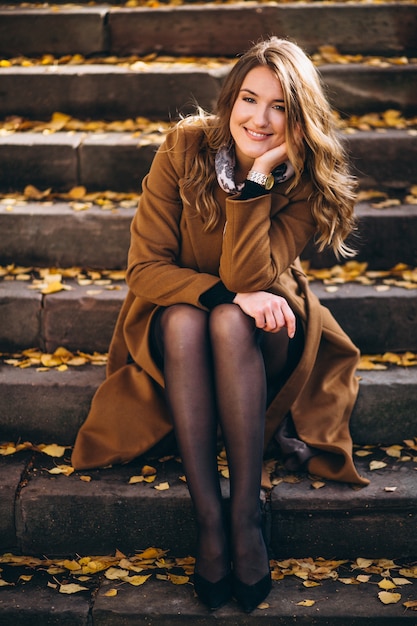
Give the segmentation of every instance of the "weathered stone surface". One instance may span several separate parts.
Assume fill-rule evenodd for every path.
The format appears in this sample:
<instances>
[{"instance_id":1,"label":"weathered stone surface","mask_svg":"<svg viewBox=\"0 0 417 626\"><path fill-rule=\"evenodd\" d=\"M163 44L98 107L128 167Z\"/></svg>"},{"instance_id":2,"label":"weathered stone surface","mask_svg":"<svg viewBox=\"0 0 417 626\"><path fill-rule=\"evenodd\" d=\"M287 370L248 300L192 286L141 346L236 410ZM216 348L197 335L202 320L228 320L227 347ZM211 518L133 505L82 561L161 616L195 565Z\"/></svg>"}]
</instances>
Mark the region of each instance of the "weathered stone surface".
<instances>
[{"instance_id":1,"label":"weathered stone surface","mask_svg":"<svg viewBox=\"0 0 417 626\"><path fill-rule=\"evenodd\" d=\"M0 204L0 232L4 235L0 240L0 264L9 264L13 262L33 266L48 266L67 267L78 266L91 269L120 269L126 266L130 235L130 224L136 209L124 208L116 208L109 210L104 210L96 206L84 210L78 211L68 204L60 203L24 203L13 205L12 210L8 210L7 204Z\"/></svg>"},{"instance_id":2,"label":"weathered stone surface","mask_svg":"<svg viewBox=\"0 0 417 626\"><path fill-rule=\"evenodd\" d=\"M0 335L0 344L1 350L8 351L12 351L17 347L26 346L39 346L41 339L41 332L42 296L36 292L28 290L28 283L17 281L10 282L6 281L0 281L0 310L1 314Z\"/></svg>"},{"instance_id":3,"label":"weathered stone surface","mask_svg":"<svg viewBox=\"0 0 417 626\"><path fill-rule=\"evenodd\" d=\"M417 349L417 335L415 331L417 319L417 302L415 290L409 290L398 287L392 287L387 291L379 292L372 286L359 286L349 282L340 286L336 292L328 292L322 283L313 283L312 288L323 304L329 308L341 326L364 353L373 354L388 351L404 351Z\"/></svg>"},{"instance_id":4,"label":"weathered stone surface","mask_svg":"<svg viewBox=\"0 0 417 626\"><path fill-rule=\"evenodd\" d=\"M78 6L76 11L63 7L58 10L53 10L45 8L27 9L21 8L10 8L3 6L0 10L0 55L7 56L38 56L50 53L57 56L75 53L87 55L103 52L108 48L107 33L105 26L105 19L107 12L106 7L86 7Z\"/></svg>"},{"instance_id":5,"label":"weathered stone surface","mask_svg":"<svg viewBox=\"0 0 417 626\"><path fill-rule=\"evenodd\" d=\"M306 478L297 484L282 483L272 492L271 511L272 518L271 539L273 553L282 558L293 556L304 557L312 554L332 559L337 553L352 558L362 555L373 558L388 558L413 557L417 552L417 536L413 533L417 520L417 510L415 498L417 481L412 464L398 463L382 470L366 470L367 462L358 464L362 474L371 479L371 484L361 490L353 490L350 486L325 481L326 485L320 489L312 489ZM395 487L396 491L386 491L385 487ZM405 536L409 538L407 542L403 540Z\"/></svg>"},{"instance_id":6,"label":"weathered stone surface","mask_svg":"<svg viewBox=\"0 0 417 626\"><path fill-rule=\"evenodd\" d=\"M0 116L20 115L36 119L48 119L57 110L78 118L117 120L142 116L158 120L178 119L179 113L185 114L195 111L195 102L207 110L213 110L222 82L232 66L232 61L217 68L210 67L210 63L202 61L198 64L152 64L132 69L115 64L61 65L1 68L2 96L0 100ZM404 114L414 115L417 110L417 94L414 88L417 78L417 64L376 66L349 63L324 65L319 67L332 106L344 116L351 113L358 114L374 111L384 111L390 108L399 110Z\"/></svg>"},{"instance_id":7,"label":"weathered stone surface","mask_svg":"<svg viewBox=\"0 0 417 626\"><path fill-rule=\"evenodd\" d=\"M147 54L154 51L162 54L221 55L234 56L250 47L254 41L271 34L294 40L308 51L313 52L323 45L335 45L340 52L347 53L398 55L413 54L416 50L417 11L415 5L385 4L372 5L335 3L328 6L314 3L275 5L247 5L239 3L219 7L214 4L185 5L174 8L161 6L155 10L143 9L119 9L110 11L109 22L112 52L116 54Z\"/></svg>"},{"instance_id":8,"label":"weathered stone surface","mask_svg":"<svg viewBox=\"0 0 417 626\"><path fill-rule=\"evenodd\" d=\"M26 185L31 184L43 189L52 186L56 191L65 188L70 188L77 184L77 176L78 168L76 151L82 134L59 133L48 135L44 135L40 133L16 133L8 135L0 135L0 170L2 174L0 181L0 190L5 191L22 190Z\"/></svg>"},{"instance_id":9,"label":"weathered stone surface","mask_svg":"<svg viewBox=\"0 0 417 626\"><path fill-rule=\"evenodd\" d=\"M38 373L35 368L21 369L1 364L0 369L0 441L9 441L28 440L35 444L44 443L58 443L64 445L73 445L78 429L86 418L93 395L105 376L105 368L98 366L72 368L64 373L54 370Z\"/></svg>"},{"instance_id":10,"label":"weathered stone surface","mask_svg":"<svg viewBox=\"0 0 417 626\"><path fill-rule=\"evenodd\" d=\"M12 458L0 457L0 551L17 549L17 543L15 525L15 499L19 489L21 479L23 475L28 461L26 454L17 458ZM4 431L0 425L0 442L4 436ZM0 614L1 612L1 602L0 604Z\"/></svg>"},{"instance_id":11,"label":"weathered stone surface","mask_svg":"<svg viewBox=\"0 0 417 626\"><path fill-rule=\"evenodd\" d=\"M42 335L47 351L53 351L60 345L72 350L81 349L88 352L98 351L106 352L109 346L116 320L120 310L123 298L126 294L126 287L115 283L116 290L106 290L106 287L95 286L81 287L72 283L72 290L48 295L44 301L42 320Z\"/></svg>"}]
</instances>

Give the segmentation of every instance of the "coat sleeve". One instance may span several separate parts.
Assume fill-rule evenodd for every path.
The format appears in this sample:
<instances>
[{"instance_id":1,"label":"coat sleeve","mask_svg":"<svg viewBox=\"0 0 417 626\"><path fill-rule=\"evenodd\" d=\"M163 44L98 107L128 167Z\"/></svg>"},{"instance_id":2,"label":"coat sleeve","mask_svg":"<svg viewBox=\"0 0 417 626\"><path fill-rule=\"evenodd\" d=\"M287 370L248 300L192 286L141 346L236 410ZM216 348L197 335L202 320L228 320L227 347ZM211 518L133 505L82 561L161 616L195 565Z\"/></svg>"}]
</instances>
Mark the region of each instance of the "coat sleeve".
<instances>
[{"instance_id":1,"label":"coat sleeve","mask_svg":"<svg viewBox=\"0 0 417 626\"><path fill-rule=\"evenodd\" d=\"M131 242L128 256L127 283L134 295L145 299L158 305L167 306L180 302L187 303L203 308L199 300L200 295L219 282L219 277L180 265L181 239L180 223L183 207L180 191L180 182L189 163L190 155L196 153L192 142L198 141L198 135L179 129L170 133L155 156L149 173L144 180L140 205L132 222L131 229Z\"/></svg>"},{"instance_id":2,"label":"coat sleeve","mask_svg":"<svg viewBox=\"0 0 417 626\"><path fill-rule=\"evenodd\" d=\"M295 261L315 232L316 226L310 207L309 197L312 190L311 184L303 179L294 192L288 195L281 195L276 192L247 200L228 199L226 205L226 222L220 266L220 278L229 290L235 292L251 292L260 290L269 291L279 277Z\"/></svg>"}]
</instances>

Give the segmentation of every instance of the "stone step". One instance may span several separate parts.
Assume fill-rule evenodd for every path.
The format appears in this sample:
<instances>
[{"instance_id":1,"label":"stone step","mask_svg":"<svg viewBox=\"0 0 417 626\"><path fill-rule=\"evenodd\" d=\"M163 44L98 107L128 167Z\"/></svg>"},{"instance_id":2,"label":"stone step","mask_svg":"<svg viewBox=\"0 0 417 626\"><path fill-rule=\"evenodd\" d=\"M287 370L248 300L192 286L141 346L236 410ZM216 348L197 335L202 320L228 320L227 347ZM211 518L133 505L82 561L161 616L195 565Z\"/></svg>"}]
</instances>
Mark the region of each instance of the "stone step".
<instances>
[{"instance_id":1,"label":"stone step","mask_svg":"<svg viewBox=\"0 0 417 626\"><path fill-rule=\"evenodd\" d=\"M414 600L416 593L416 581L401 588L401 601L396 604L384 605L380 602L376 585L381 579L380 575L371 577L372 584L348 585L339 581L325 580L313 589L306 589L296 576L288 576L281 580L273 583L272 590L267 600L267 606L246 616L234 601L214 613L209 613L194 595L192 584L176 585L165 580L157 580L154 571L153 576L143 586L137 587L127 584L118 585L118 595L110 598L105 594L116 585L104 578L88 583L88 591L69 596L47 587L45 581L35 578L23 587L4 587L0 596L0 609L2 613L2 626L53 626L57 624L75 626L89 626L92 619L95 626L137 626L142 623L157 626L171 626L175 624L230 626L286 626L292 623L311 624L318 626L415 626L415 613L410 609L405 609L403 603ZM341 578L357 577L363 570L354 571L347 565L339 574ZM307 599L311 599L315 605L299 605Z\"/></svg>"},{"instance_id":2,"label":"stone step","mask_svg":"<svg viewBox=\"0 0 417 626\"><path fill-rule=\"evenodd\" d=\"M195 101L206 110L213 110L222 83L232 66L231 61L213 59L196 59L191 62L162 62L138 63L125 66L120 64L50 65L37 65L30 67L16 66L1 68L2 96L0 100L0 117L18 115L33 119L48 120L54 112L60 111L81 119L122 119L142 116L154 119L177 119L178 113L187 114L195 110ZM343 115L396 109L410 115L417 113L417 93L413 87L417 81L417 63L374 65L349 63L323 65L319 67L332 107Z\"/></svg>"},{"instance_id":3,"label":"stone step","mask_svg":"<svg viewBox=\"0 0 417 626\"><path fill-rule=\"evenodd\" d=\"M83 185L90 190L139 191L142 178L148 171L158 144L150 144L145 135L141 137L131 133L102 133L62 132L46 135L41 133L27 132L0 135L0 170L2 174L0 189L9 190L23 189L29 183L41 189L67 190L77 185ZM361 186L405 189L417 181L417 143L413 130L384 130L383 132L365 131L341 135L351 156L353 170Z\"/></svg>"},{"instance_id":4,"label":"stone step","mask_svg":"<svg viewBox=\"0 0 417 626\"><path fill-rule=\"evenodd\" d=\"M105 367L90 365L69 368L64 372L52 369L40 372L33 367L21 369L0 362L0 441L30 441L35 444L46 443L57 443L63 445L73 445L79 428L87 416L93 395L105 377ZM351 422L351 431L354 442L361 445L372 444L395 444L417 433L416 395L417 367L389 366L388 370L357 370L360 381L360 391Z\"/></svg>"},{"instance_id":5,"label":"stone step","mask_svg":"<svg viewBox=\"0 0 417 626\"><path fill-rule=\"evenodd\" d=\"M64 285L71 289L45 295L30 289L25 281L0 281L0 304L2 311L2 324L0 328L0 348L4 351L12 351L37 346L51 353L59 346L74 350L106 352L109 344L116 319L127 290L123 282L116 281L110 286L93 285L81 286L71 279L64 279ZM310 285L323 304L328 307L338 321L362 352L372 354L389 351L400 352L417 349L417 336L415 332L417 316L417 290L393 286L384 291L378 291L375 287L350 283L341 284L329 292L321 282L314 282Z\"/></svg>"},{"instance_id":6,"label":"stone step","mask_svg":"<svg viewBox=\"0 0 417 626\"><path fill-rule=\"evenodd\" d=\"M141 475L144 457L129 464L105 469L73 472L70 476L48 474L49 469L69 462L69 450L66 459L55 459L36 453L2 460L0 464L0 483L3 488L1 527L1 549L17 551L23 554L55 556L68 555L110 555L119 550L126 554L133 554L150 546L163 547L179 557L195 554L194 517L187 487L181 479L183 468L177 460L149 460L157 471L155 482L129 484L130 477ZM326 481L322 488L312 489L312 479L304 474L297 475L298 481L280 482L272 492L270 501L264 502L264 520L265 534L272 558L356 558L361 555L370 558L413 558L417 553L417 536L415 532L417 507L415 470L416 460L403 461L392 459L380 470L370 470L370 459L380 458L385 453L376 451L365 459L357 459L357 467L361 474L371 479L370 486L357 490L348 485ZM221 478L223 497L228 501L229 481ZM154 488L162 483L168 483L169 488L161 491ZM288 474L279 468L276 477L284 479ZM81 481L79 476L91 476L90 482Z\"/></svg>"},{"instance_id":7,"label":"stone step","mask_svg":"<svg viewBox=\"0 0 417 626\"><path fill-rule=\"evenodd\" d=\"M19 265L66 268L76 266L95 269L112 269L125 268L130 238L130 224L136 209L124 207L117 203L109 210L91 204L90 208L78 211L71 203L57 201L53 202L9 201L5 199L0 204L0 232L4 233L0 241L0 265L15 264ZM359 220L357 234L351 243L358 252L355 260L368 262L369 269L385 269L393 267L400 261L412 266L417 266L417 245L414 233L417 232L417 205L404 204L382 209L373 208L370 203L360 202L355 210ZM317 253L311 244L303 254L303 259L309 259L313 267L332 267L337 261L331 252Z\"/></svg>"},{"instance_id":8,"label":"stone step","mask_svg":"<svg viewBox=\"0 0 417 626\"><path fill-rule=\"evenodd\" d=\"M304 3L249 3L241 2L222 4L204 3L148 7L129 8L109 6L84 6L80 1L77 6L62 6L57 9L46 6L15 6L11 3L0 8L0 55L6 56L51 54L62 55L77 53L90 55L106 53L110 55L158 53L180 55L236 55L266 34L274 34L295 40L309 52L313 52L323 45L335 45L343 53L363 54L408 55L417 54L416 32L417 28L417 7L413 2L385 3L337 2L330 4L324 2Z\"/></svg>"}]
</instances>

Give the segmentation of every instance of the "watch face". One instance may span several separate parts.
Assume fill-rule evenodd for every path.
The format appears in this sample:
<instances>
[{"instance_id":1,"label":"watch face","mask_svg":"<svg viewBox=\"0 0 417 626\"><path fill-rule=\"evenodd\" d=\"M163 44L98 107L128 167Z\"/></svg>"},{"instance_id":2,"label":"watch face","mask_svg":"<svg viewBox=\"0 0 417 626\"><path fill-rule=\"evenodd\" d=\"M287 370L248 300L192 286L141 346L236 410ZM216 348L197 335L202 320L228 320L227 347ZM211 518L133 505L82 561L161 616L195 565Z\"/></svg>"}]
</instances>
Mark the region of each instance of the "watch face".
<instances>
[{"instance_id":1,"label":"watch face","mask_svg":"<svg viewBox=\"0 0 417 626\"><path fill-rule=\"evenodd\" d=\"M274 180L274 176L271 174L269 174L266 180L265 185L265 189L268 190L272 189L273 186L275 181Z\"/></svg>"}]
</instances>

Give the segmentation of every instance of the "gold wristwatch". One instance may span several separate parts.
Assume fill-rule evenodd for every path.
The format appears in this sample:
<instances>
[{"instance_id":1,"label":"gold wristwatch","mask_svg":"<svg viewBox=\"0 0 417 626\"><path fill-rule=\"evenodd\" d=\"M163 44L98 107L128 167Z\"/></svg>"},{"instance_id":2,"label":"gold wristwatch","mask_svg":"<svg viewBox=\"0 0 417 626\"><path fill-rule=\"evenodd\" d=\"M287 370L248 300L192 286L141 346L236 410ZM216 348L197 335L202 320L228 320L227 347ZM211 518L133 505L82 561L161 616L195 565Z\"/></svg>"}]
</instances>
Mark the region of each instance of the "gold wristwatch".
<instances>
[{"instance_id":1,"label":"gold wristwatch","mask_svg":"<svg viewBox=\"0 0 417 626\"><path fill-rule=\"evenodd\" d=\"M267 175L261 173L254 170L250 170L247 176L247 180L254 182L260 185L269 191L273 187L274 183L274 177L271 173Z\"/></svg>"}]
</instances>

